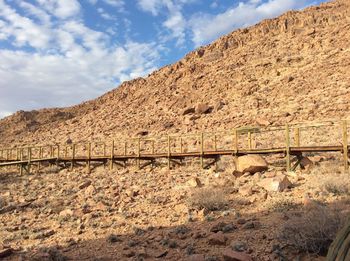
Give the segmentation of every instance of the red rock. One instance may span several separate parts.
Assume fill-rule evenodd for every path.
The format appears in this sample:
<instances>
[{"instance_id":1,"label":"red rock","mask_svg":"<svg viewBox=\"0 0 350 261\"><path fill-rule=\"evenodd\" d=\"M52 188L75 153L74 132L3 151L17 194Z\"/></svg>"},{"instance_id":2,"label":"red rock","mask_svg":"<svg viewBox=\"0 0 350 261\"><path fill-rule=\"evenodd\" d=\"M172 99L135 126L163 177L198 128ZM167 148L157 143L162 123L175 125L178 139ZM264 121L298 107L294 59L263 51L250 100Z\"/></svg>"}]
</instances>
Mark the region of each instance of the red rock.
<instances>
[{"instance_id":1,"label":"red rock","mask_svg":"<svg viewBox=\"0 0 350 261\"><path fill-rule=\"evenodd\" d=\"M0 258L4 258L9 256L13 253L13 249L9 248L4 249L0 250Z\"/></svg>"},{"instance_id":2,"label":"red rock","mask_svg":"<svg viewBox=\"0 0 350 261\"><path fill-rule=\"evenodd\" d=\"M189 256L187 259L187 261L205 261L205 255L201 254L196 254Z\"/></svg>"},{"instance_id":3,"label":"red rock","mask_svg":"<svg viewBox=\"0 0 350 261\"><path fill-rule=\"evenodd\" d=\"M226 245L227 238L223 233L221 230L220 232L213 234L208 238L208 241L209 245Z\"/></svg>"},{"instance_id":4,"label":"red rock","mask_svg":"<svg viewBox=\"0 0 350 261\"><path fill-rule=\"evenodd\" d=\"M223 257L224 261L251 261L253 260L252 257L244 253L235 251L230 249L225 249L223 253Z\"/></svg>"}]
</instances>

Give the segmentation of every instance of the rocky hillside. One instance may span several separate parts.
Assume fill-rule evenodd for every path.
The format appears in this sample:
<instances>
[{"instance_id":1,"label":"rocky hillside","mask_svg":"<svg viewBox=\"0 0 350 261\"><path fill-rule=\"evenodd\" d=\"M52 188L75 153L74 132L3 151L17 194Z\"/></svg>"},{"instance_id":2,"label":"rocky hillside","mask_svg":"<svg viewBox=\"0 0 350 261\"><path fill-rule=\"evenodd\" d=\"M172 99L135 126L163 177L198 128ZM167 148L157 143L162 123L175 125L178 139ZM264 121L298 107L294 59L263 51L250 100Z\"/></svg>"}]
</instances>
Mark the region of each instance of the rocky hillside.
<instances>
[{"instance_id":1,"label":"rocky hillside","mask_svg":"<svg viewBox=\"0 0 350 261\"><path fill-rule=\"evenodd\" d=\"M247 124L275 124L305 120L320 120L332 118L344 118L350 113L350 0L339 0L301 11L289 12L275 19L267 20L249 28L232 32L209 45L195 50L176 63L162 68L145 78L140 78L124 83L114 90L97 99L73 107L61 109L47 109L29 112L19 112L0 121L0 136L2 145L17 143L34 143L63 142L69 137L75 141L91 138L100 139L122 135L135 135L141 131L146 131L152 134L163 132L187 132L205 129L215 130Z\"/></svg>"}]
</instances>

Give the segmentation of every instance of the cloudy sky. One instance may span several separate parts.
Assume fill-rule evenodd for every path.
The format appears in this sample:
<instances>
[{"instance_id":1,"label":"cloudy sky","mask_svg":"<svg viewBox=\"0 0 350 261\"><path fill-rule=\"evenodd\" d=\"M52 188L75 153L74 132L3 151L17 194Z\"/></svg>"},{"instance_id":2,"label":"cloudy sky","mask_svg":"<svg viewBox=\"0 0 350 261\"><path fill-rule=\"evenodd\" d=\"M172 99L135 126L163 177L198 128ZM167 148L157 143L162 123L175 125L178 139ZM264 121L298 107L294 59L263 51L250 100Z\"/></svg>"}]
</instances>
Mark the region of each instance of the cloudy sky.
<instances>
[{"instance_id":1,"label":"cloudy sky","mask_svg":"<svg viewBox=\"0 0 350 261\"><path fill-rule=\"evenodd\" d=\"M310 5L320 3L324 0L185 0L13 0L0 0L0 118L19 110L28 110L46 107L57 107L70 105L94 98L117 86L123 81L145 75L167 64L175 62L187 53L201 45L209 43L218 37L235 29L254 24L263 19L274 17L290 9L300 9Z\"/></svg>"}]
</instances>

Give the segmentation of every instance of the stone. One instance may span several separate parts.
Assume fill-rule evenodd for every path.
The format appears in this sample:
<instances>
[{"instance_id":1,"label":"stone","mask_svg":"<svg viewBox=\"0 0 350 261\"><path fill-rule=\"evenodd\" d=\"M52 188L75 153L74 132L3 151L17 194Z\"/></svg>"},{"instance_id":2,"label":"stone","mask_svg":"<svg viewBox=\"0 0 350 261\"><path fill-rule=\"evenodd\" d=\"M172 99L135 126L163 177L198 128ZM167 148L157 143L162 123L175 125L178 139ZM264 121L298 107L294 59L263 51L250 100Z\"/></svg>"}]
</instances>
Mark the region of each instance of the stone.
<instances>
[{"instance_id":1,"label":"stone","mask_svg":"<svg viewBox=\"0 0 350 261\"><path fill-rule=\"evenodd\" d=\"M281 192L287 189L288 188L292 187L292 183L291 182L286 175L281 175L271 178L265 178L258 182L257 185L261 187L270 192Z\"/></svg>"},{"instance_id":2,"label":"stone","mask_svg":"<svg viewBox=\"0 0 350 261\"><path fill-rule=\"evenodd\" d=\"M248 248L247 244L244 242L238 241L234 241L236 242L233 242L230 244L232 249L235 251L242 252L247 250Z\"/></svg>"},{"instance_id":3,"label":"stone","mask_svg":"<svg viewBox=\"0 0 350 261\"><path fill-rule=\"evenodd\" d=\"M246 184L242 186L239 189L239 193L243 196L251 196L253 193L253 186L249 184Z\"/></svg>"},{"instance_id":4,"label":"stone","mask_svg":"<svg viewBox=\"0 0 350 261\"><path fill-rule=\"evenodd\" d=\"M227 239L227 238L223 233L222 231L218 231L220 232L211 235L208 239L209 246L210 245L226 245Z\"/></svg>"},{"instance_id":5,"label":"stone","mask_svg":"<svg viewBox=\"0 0 350 261\"><path fill-rule=\"evenodd\" d=\"M231 249L225 249L223 252L223 257L224 261L253 261L252 257L251 256L244 253L238 252Z\"/></svg>"},{"instance_id":6,"label":"stone","mask_svg":"<svg viewBox=\"0 0 350 261\"><path fill-rule=\"evenodd\" d=\"M93 185L88 185L90 186L86 187L85 192L84 191L85 196L91 196L95 194L96 192L96 191Z\"/></svg>"},{"instance_id":7,"label":"stone","mask_svg":"<svg viewBox=\"0 0 350 261\"><path fill-rule=\"evenodd\" d=\"M194 254L192 255L191 255L185 260L190 261L206 261L205 256L206 255L200 254Z\"/></svg>"},{"instance_id":8,"label":"stone","mask_svg":"<svg viewBox=\"0 0 350 261\"><path fill-rule=\"evenodd\" d=\"M195 108L193 107L189 107L185 109L184 109L182 113L182 115L185 115L195 113Z\"/></svg>"},{"instance_id":9,"label":"stone","mask_svg":"<svg viewBox=\"0 0 350 261\"><path fill-rule=\"evenodd\" d=\"M79 189L83 189L86 188L91 185L92 182L89 180L87 181L86 181L82 183L78 186Z\"/></svg>"},{"instance_id":10,"label":"stone","mask_svg":"<svg viewBox=\"0 0 350 261\"><path fill-rule=\"evenodd\" d=\"M214 106L214 111L218 111L222 109L225 104L224 102L220 101L218 101Z\"/></svg>"},{"instance_id":11,"label":"stone","mask_svg":"<svg viewBox=\"0 0 350 261\"><path fill-rule=\"evenodd\" d=\"M260 118L258 118L257 117L256 122L258 125L266 127L267 126L271 125L271 124L268 120Z\"/></svg>"},{"instance_id":12,"label":"stone","mask_svg":"<svg viewBox=\"0 0 350 261\"><path fill-rule=\"evenodd\" d=\"M243 173L250 172L248 173L253 174L257 172L262 172L267 170L268 169L268 165L264 158L258 155L245 155L237 158L236 163L236 171Z\"/></svg>"},{"instance_id":13,"label":"stone","mask_svg":"<svg viewBox=\"0 0 350 261\"><path fill-rule=\"evenodd\" d=\"M0 258L4 258L9 256L12 255L13 251L13 249L11 248L6 248L4 249L0 249Z\"/></svg>"},{"instance_id":14,"label":"stone","mask_svg":"<svg viewBox=\"0 0 350 261\"><path fill-rule=\"evenodd\" d=\"M197 187L202 187L202 184L199 178L193 178L187 181L187 185L190 187L196 188Z\"/></svg>"},{"instance_id":15,"label":"stone","mask_svg":"<svg viewBox=\"0 0 350 261\"><path fill-rule=\"evenodd\" d=\"M64 217L72 216L73 215L73 211L70 209L66 209L62 211L59 213L59 216Z\"/></svg>"},{"instance_id":16,"label":"stone","mask_svg":"<svg viewBox=\"0 0 350 261\"><path fill-rule=\"evenodd\" d=\"M199 114L203 114L210 113L213 108L210 106L204 103L198 103L195 107L195 113Z\"/></svg>"}]
</instances>

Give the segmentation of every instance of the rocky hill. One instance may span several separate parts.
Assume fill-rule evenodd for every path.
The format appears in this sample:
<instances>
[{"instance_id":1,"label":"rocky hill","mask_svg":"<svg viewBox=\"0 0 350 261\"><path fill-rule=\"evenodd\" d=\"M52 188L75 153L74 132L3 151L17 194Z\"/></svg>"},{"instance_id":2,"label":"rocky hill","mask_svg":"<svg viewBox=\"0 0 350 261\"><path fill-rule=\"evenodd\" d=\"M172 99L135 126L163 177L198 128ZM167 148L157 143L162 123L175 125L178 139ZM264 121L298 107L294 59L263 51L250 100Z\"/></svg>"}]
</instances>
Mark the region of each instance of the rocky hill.
<instances>
[{"instance_id":1,"label":"rocky hill","mask_svg":"<svg viewBox=\"0 0 350 261\"><path fill-rule=\"evenodd\" d=\"M289 12L275 19L267 20L249 28L232 32L209 45L195 50L176 63L162 68L145 78L139 78L122 84L117 88L94 100L70 108L54 109L46 109L28 112L21 111L0 121L0 136L2 145L17 143L32 143L65 142L68 136L75 141L83 139L103 139L120 135L137 135L140 131L152 134L164 132L188 132L206 129L216 130L248 124L275 124L306 120L318 120L347 117L350 110L350 2L346 0L339 0L301 11Z\"/></svg>"}]
</instances>

